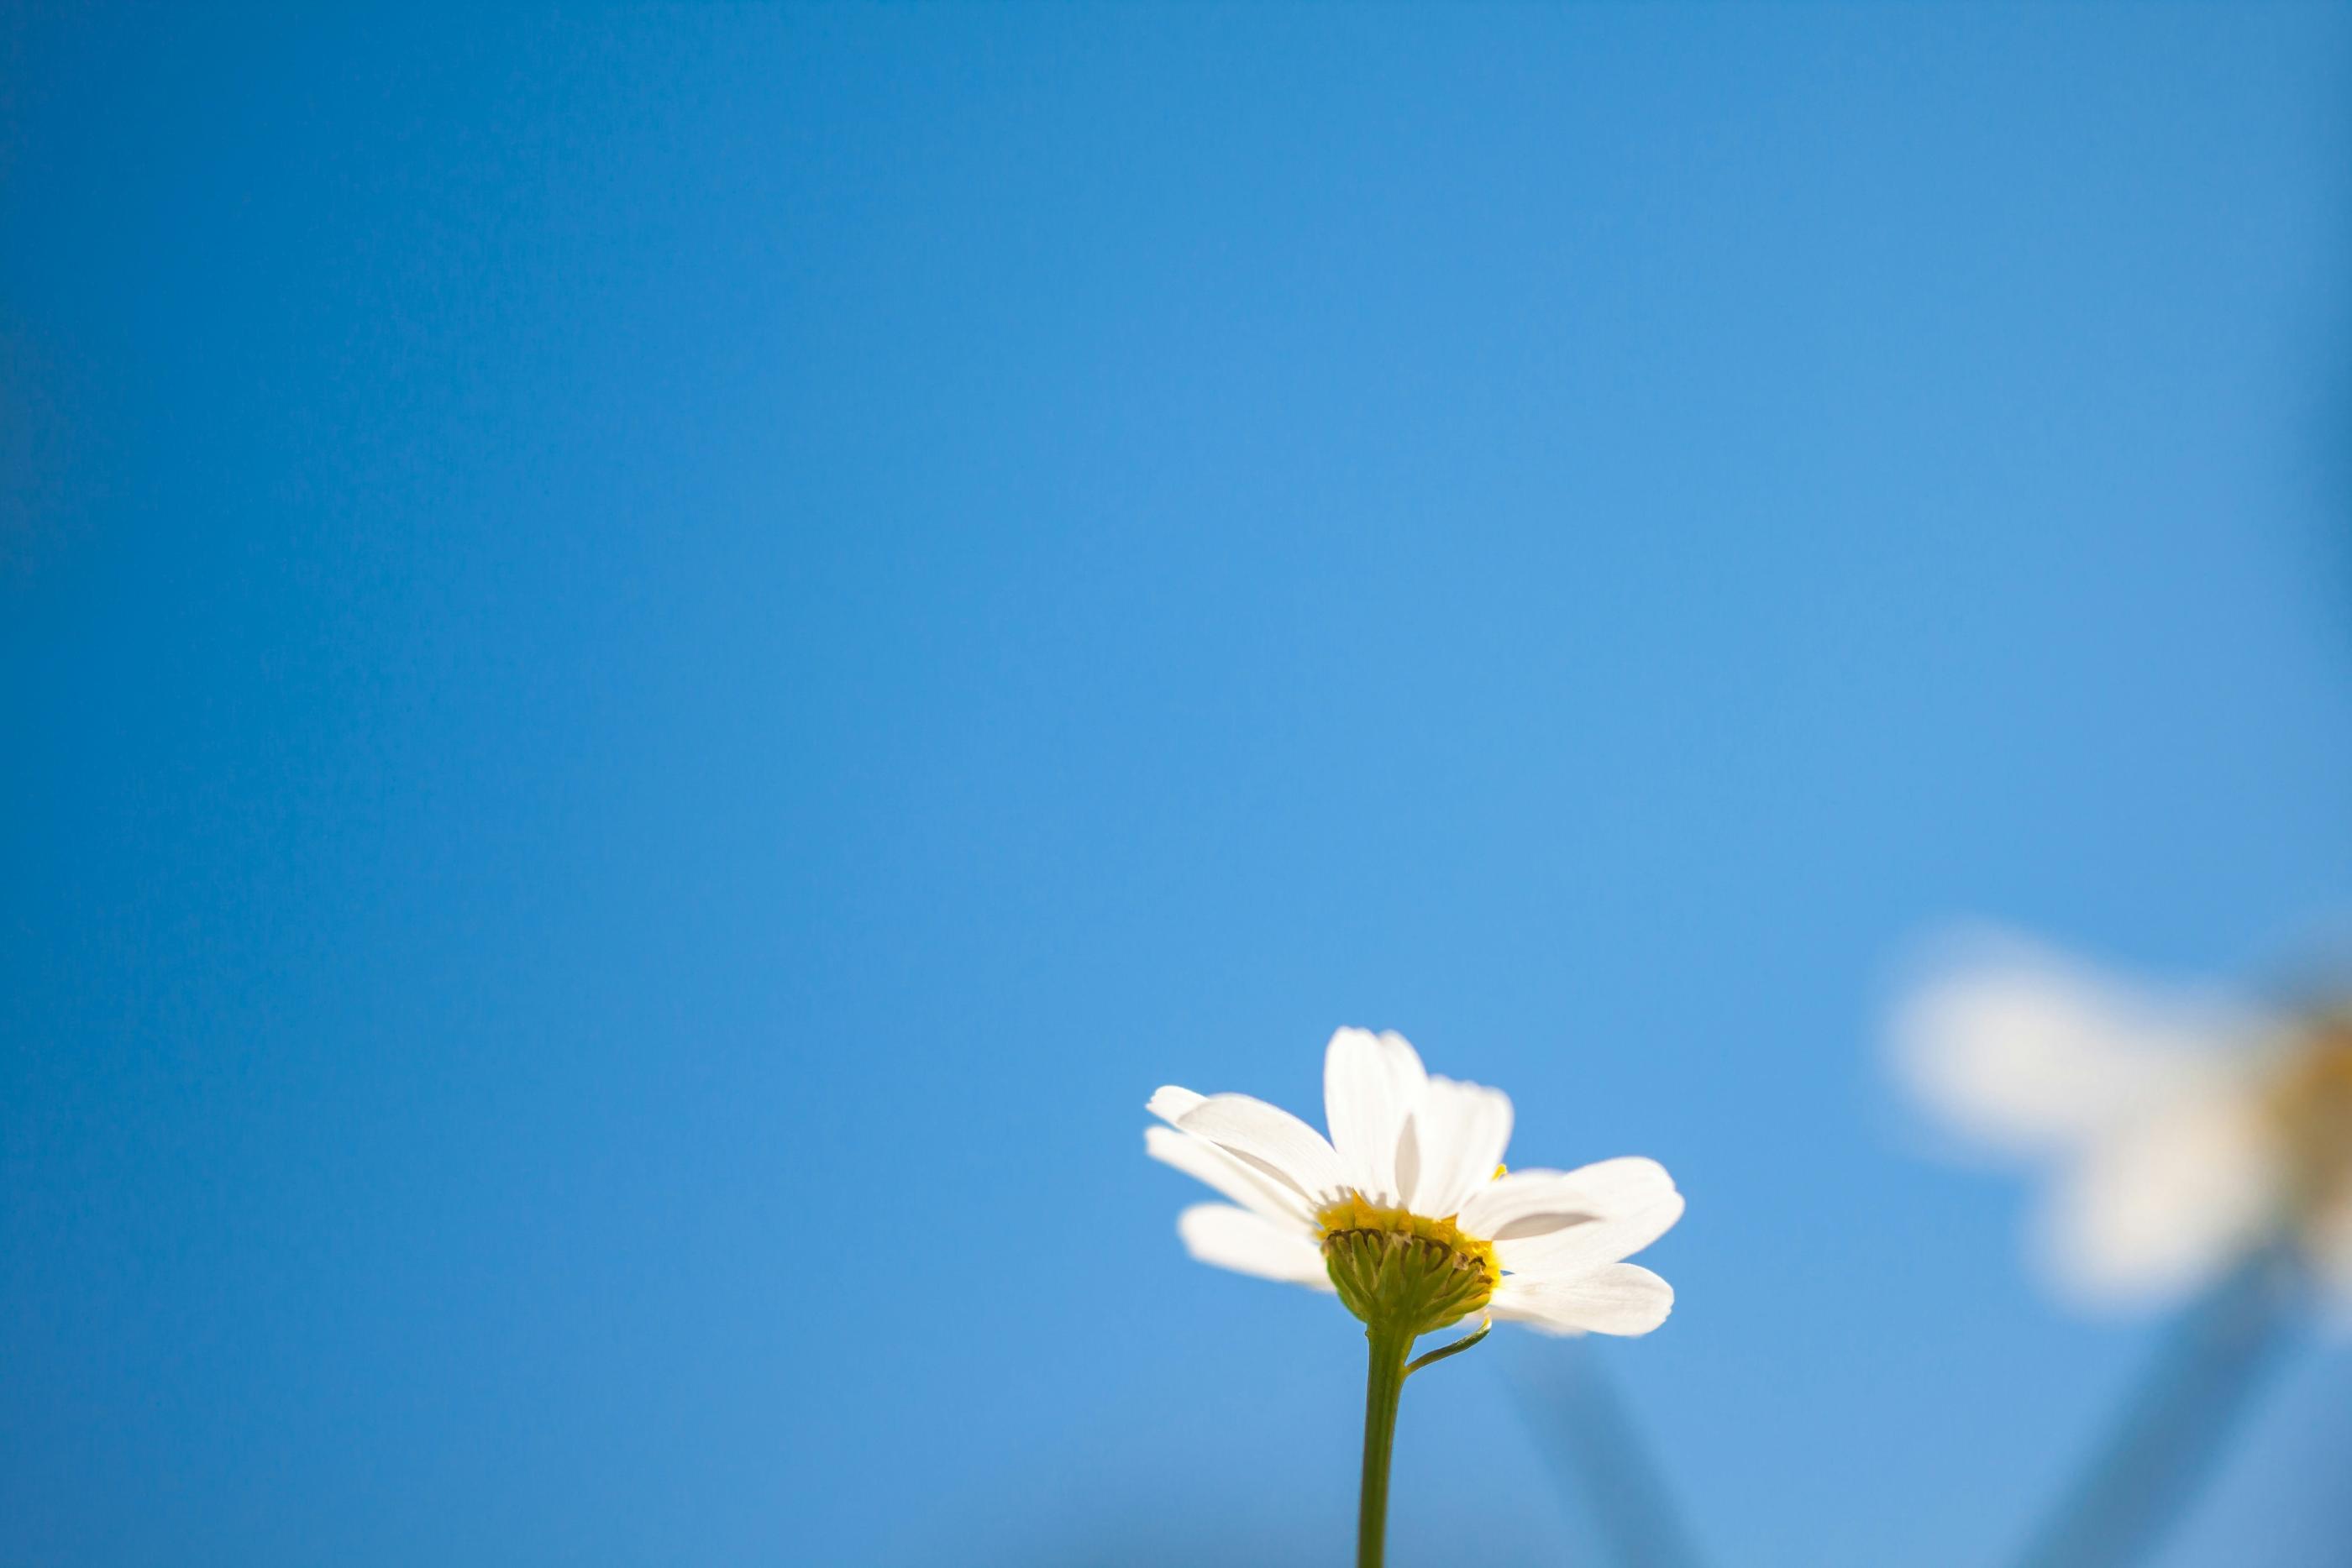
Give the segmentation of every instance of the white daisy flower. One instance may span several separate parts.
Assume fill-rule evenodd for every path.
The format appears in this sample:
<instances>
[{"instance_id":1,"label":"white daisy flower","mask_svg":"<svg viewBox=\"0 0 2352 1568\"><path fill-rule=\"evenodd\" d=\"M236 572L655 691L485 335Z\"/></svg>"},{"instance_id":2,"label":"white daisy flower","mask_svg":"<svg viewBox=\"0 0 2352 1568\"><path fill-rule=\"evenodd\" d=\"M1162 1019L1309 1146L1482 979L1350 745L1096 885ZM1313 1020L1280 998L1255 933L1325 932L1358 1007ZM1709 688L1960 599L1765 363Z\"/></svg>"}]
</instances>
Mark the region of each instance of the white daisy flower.
<instances>
[{"instance_id":1,"label":"white daisy flower","mask_svg":"<svg viewBox=\"0 0 2352 1568\"><path fill-rule=\"evenodd\" d=\"M1553 1333L1644 1334L1664 1322L1673 1304L1672 1287L1650 1270L1622 1260L1661 1237L1681 1216L1685 1203L1664 1167L1648 1158L1614 1158L1572 1171L1503 1168L1513 1117L1510 1100L1497 1090L1427 1074L1415 1051L1401 1035L1342 1028L1328 1042L1325 1079L1329 1140L1290 1113L1250 1096L1160 1088L1147 1107L1168 1124L1146 1130L1147 1152L1233 1200L1185 1209L1178 1231L1195 1259L1240 1272L1335 1292L1360 1320L1418 1334L1483 1312Z\"/></svg>"},{"instance_id":2,"label":"white daisy flower","mask_svg":"<svg viewBox=\"0 0 2352 1568\"><path fill-rule=\"evenodd\" d=\"M2118 980L2011 937L1977 936L1957 951L1900 1007L1895 1029L1901 1062L1921 1100L1973 1140L2057 1171L2040 1224L2042 1251L2061 1285L2085 1301L2110 1302L2174 1298L2210 1282L2263 1247L2288 1241L2337 1301L2352 1307L2352 1012L2266 1010L2227 997L2163 991Z\"/></svg>"}]
</instances>

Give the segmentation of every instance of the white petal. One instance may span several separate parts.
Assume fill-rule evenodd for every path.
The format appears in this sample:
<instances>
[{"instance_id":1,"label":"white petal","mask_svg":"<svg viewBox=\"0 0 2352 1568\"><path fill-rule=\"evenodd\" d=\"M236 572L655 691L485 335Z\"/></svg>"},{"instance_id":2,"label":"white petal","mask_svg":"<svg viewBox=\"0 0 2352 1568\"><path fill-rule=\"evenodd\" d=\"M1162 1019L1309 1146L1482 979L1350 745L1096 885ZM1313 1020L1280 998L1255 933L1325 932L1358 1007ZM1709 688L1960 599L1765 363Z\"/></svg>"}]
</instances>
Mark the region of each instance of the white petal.
<instances>
[{"instance_id":1,"label":"white petal","mask_svg":"<svg viewBox=\"0 0 2352 1568\"><path fill-rule=\"evenodd\" d=\"M1201 1261L1254 1276L1306 1285L1327 1291L1332 1290L1320 1249L1303 1232L1280 1227L1246 1210L1220 1203L1190 1207L1180 1215L1178 1230L1191 1255Z\"/></svg>"},{"instance_id":2,"label":"white petal","mask_svg":"<svg viewBox=\"0 0 2352 1568\"><path fill-rule=\"evenodd\" d=\"M2044 1222L2043 1242L2061 1281L2095 1301L2153 1298L2183 1292L2211 1279L2265 1239L2286 1197L2280 1155L2257 1101L2245 1092L2196 1095L2099 1138L2062 1178Z\"/></svg>"},{"instance_id":3,"label":"white petal","mask_svg":"<svg viewBox=\"0 0 2352 1568\"><path fill-rule=\"evenodd\" d=\"M1487 1239L1502 1239L1536 1234L1630 1211L1675 1190L1673 1180L1662 1165L1646 1158L1629 1156L1594 1163L1570 1172L1531 1168L1513 1172L1477 1189L1460 1210L1459 1224L1466 1233Z\"/></svg>"},{"instance_id":4,"label":"white petal","mask_svg":"<svg viewBox=\"0 0 2352 1568\"><path fill-rule=\"evenodd\" d=\"M1147 1153L1152 1157L1206 1184L1223 1196L1274 1222L1289 1225L1306 1234L1312 1233L1312 1222L1300 1196L1208 1141L1171 1127L1155 1126L1145 1129Z\"/></svg>"},{"instance_id":5,"label":"white petal","mask_svg":"<svg viewBox=\"0 0 2352 1568\"><path fill-rule=\"evenodd\" d=\"M2136 989L2013 938L1979 936L1960 945L1899 1010L1894 1028L1900 1063L1918 1097L1968 1134L1997 1147L2026 1152L2072 1147L2209 1079L2218 1051L2265 1033L2265 1020L2207 997Z\"/></svg>"},{"instance_id":6,"label":"white petal","mask_svg":"<svg viewBox=\"0 0 2352 1568\"><path fill-rule=\"evenodd\" d=\"M1650 1245L1674 1225L1684 1213L1685 1201L1680 1193L1671 1190L1620 1213L1523 1239L1497 1241L1496 1255L1504 1270L1541 1279L1584 1273L1603 1265L1612 1264Z\"/></svg>"},{"instance_id":7,"label":"white petal","mask_svg":"<svg viewBox=\"0 0 2352 1568\"><path fill-rule=\"evenodd\" d=\"M1427 1077L1417 1053L1402 1037L1391 1031L1376 1036L1361 1029L1340 1029L1327 1047L1325 1080L1327 1124L1347 1183L1373 1202L1396 1206L1402 1201L1395 1174L1397 1151L1408 1119L1422 1095Z\"/></svg>"},{"instance_id":8,"label":"white petal","mask_svg":"<svg viewBox=\"0 0 2352 1568\"><path fill-rule=\"evenodd\" d=\"M1298 1192L1310 1207L1321 1206L1346 1186L1336 1155L1321 1134L1291 1113L1250 1096L1228 1093L1210 1096L1181 1115L1176 1124L1184 1131L1211 1141L1255 1168Z\"/></svg>"},{"instance_id":9,"label":"white petal","mask_svg":"<svg viewBox=\"0 0 2352 1568\"><path fill-rule=\"evenodd\" d=\"M1512 1107L1507 1094L1488 1087L1433 1075L1412 1115L1399 1157L1399 1184L1411 1189L1406 1203L1413 1212L1436 1218L1454 1215L1478 1188L1491 1180L1506 1152L1512 1124Z\"/></svg>"},{"instance_id":10,"label":"white petal","mask_svg":"<svg viewBox=\"0 0 2352 1568\"><path fill-rule=\"evenodd\" d=\"M1621 1335L1645 1334L1662 1324L1672 1311L1674 1291L1662 1278L1634 1264L1617 1263L1570 1280L1522 1284L1507 1275L1496 1290L1489 1306L1496 1318L1526 1322L1539 1331L1556 1334L1575 1334L1588 1332Z\"/></svg>"},{"instance_id":11,"label":"white petal","mask_svg":"<svg viewBox=\"0 0 2352 1568\"><path fill-rule=\"evenodd\" d=\"M1189 1089L1170 1085L1157 1089L1146 1105L1148 1113L1171 1124L1177 1123L1184 1113L1202 1103L1205 1097Z\"/></svg>"}]
</instances>

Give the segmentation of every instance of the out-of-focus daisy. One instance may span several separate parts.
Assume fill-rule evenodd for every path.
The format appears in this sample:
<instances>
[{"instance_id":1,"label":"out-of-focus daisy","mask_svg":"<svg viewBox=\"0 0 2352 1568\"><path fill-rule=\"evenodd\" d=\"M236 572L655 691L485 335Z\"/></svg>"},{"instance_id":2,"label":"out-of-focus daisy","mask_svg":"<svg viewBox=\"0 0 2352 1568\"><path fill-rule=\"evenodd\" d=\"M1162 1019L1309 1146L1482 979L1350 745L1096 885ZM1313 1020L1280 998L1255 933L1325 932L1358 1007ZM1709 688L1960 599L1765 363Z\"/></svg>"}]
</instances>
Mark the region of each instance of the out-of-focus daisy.
<instances>
[{"instance_id":1,"label":"out-of-focus daisy","mask_svg":"<svg viewBox=\"0 0 2352 1568\"><path fill-rule=\"evenodd\" d=\"M1900 1007L1895 1027L1901 1064L1922 1100L1968 1137L2056 1169L2041 1226L2041 1247L2060 1283L2085 1300L2116 1301L2175 1297L2209 1283L2259 1249L2284 1239L2340 1302L2352 1305L2352 1012L2267 1009L2220 995L2167 991L2117 979L2014 938L1979 935L1955 946Z\"/></svg>"},{"instance_id":2,"label":"out-of-focus daisy","mask_svg":"<svg viewBox=\"0 0 2352 1568\"><path fill-rule=\"evenodd\" d=\"M1400 1035L1342 1028L1328 1045L1325 1081L1328 1140L1296 1116L1255 1098L1162 1087L1147 1107L1168 1124L1146 1130L1147 1152L1233 1200L1184 1209L1178 1230L1195 1259L1247 1274L1335 1291L1359 1319L1425 1332L1483 1312L1554 1333L1643 1334L1665 1321L1674 1292L1655 1273L1622 1260L1658 1239L1682 1214L1685 1203L1664 1167L1648 1158L1614 1158L1570 1171L1503 1168L1513 1106L1501 1091L1427 1074L1414 1049Z\"/></svg>"}]
</instances>

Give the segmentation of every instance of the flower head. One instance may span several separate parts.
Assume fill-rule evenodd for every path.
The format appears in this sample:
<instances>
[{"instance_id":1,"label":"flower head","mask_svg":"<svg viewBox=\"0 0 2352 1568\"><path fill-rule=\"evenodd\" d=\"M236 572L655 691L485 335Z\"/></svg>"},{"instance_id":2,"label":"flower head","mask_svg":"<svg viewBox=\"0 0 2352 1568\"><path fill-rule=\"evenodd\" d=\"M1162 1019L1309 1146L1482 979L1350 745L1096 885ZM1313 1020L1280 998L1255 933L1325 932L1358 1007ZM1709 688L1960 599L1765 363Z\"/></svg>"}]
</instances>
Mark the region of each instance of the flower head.
<instances>
[{"instance_id":1,"label":"flower head","mask_svg":"<svg viewBox=\"0 0 2352 1568\"><path fill-rule=\"evenodd\" d=\"M1895 1030L1902 1063L1922 1102L1974 1141L2056 1169L2040 1229L2049 1265L2063 1287L2092 1301L2164 1298L2199 1288L2265 1245L2288 1242L2343 1303L2352 1306L2352 1016L2340 1009L2268 1010L2220 996L2164 992L2109 977L2011 937L1979 937L1951 955L1901 1007Z\"/></svg>"},{"instance_id":2,"label":"flower head","mask_svg":"<svg viewBox=\"0 0 2352 1568\"><path fill-rule=\"evenodd\" d=\"M1673 1290L1654 1272L1622 1260L1656 1239L1680 1218L1685 1203L1664 1168L1647 1158L1615 1158L1571 1171L1504 1169L1513 1107L1500 1091L1429 1074L1402 1036L1342 1028L1327 1049L1325 1084L1329 1140L1290 1113L1250 1096L1160 1088L1147 1108L1168 1124L1146 1130L1147 1152L1233 1200L1186 1208L1178 1230L1194 1258L1237 1271L1332 1291L1361 1320L1423 1332L1483 1312L1555 1333L1645 1334L1671 1312Z\"/></svg>"}]
</instances>

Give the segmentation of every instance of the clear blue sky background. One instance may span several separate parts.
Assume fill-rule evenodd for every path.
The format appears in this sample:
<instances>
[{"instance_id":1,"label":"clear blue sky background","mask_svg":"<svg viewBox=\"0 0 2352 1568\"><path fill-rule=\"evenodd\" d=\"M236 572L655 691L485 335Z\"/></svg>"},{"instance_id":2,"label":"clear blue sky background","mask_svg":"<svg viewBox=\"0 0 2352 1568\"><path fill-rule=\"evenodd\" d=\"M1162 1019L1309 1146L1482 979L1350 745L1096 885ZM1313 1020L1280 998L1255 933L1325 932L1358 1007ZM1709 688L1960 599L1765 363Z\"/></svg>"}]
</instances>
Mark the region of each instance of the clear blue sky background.
<instances>
[{"instance_id":1,"label":"clear blue sky background","mask_svg":"<svg viewBox=\"0 0 2352 1568\"><path fill-rule=\"evenodd\" d=\"M2021 1184L1929 1162L1876 1064L1876 1026L1906 941L1950 915L1994 915L2159 973L2264 972L2344 914L2352 880L2351 16L2341 6L1233 8L1052 5L400 15L11 13L0 210L0 1561L11 1564L1013 1563L1344 1562L1352 1513L1361 1342L1331 1303L1190 1264L1171 1231L1188 1184L1141 1158L1142 1099L1163 1081L1318 1106L1320 1043L1342 1021L1405 1030L1439 1068L1510 1089L1528 1164L1647 1152L1676 1171L1690 1216L1649 1258L1681 1291L1667 1329L1600 1352L1720 1564L1852 1568L1996 1562L2145 1359L2153 1326L2063 1316L2021 1264ZM1399 1458L1398 1563L1565 1563L1577 1530L1513 1403L1557 1347L1502 1335L1412 1388ZM2279 1382L2173 1568L2339 1563L2352 1356L2313 1348Z\"/></svg>"}]
</instances>

